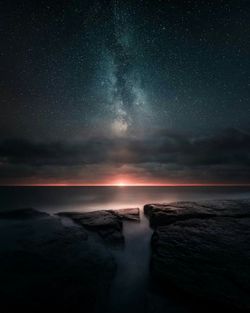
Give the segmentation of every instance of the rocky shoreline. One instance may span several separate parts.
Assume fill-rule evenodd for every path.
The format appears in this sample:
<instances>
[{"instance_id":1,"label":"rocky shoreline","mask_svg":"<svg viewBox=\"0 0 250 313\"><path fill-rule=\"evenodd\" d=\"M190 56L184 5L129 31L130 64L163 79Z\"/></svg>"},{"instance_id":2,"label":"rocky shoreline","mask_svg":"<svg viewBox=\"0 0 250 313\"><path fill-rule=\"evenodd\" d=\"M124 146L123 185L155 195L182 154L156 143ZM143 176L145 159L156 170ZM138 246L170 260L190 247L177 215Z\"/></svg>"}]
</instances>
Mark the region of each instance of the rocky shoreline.
<instances>
[{"instance_id":1,"label":"rocky shoreline","mask_svg":"<svg viewBox=\"0 0 250 313\"><path fill-rule=\"evenodd\" d=\"M109 288L116 271L116 265L113 257L107 248L81 227L73 226L67 227L62 225L60 217L44 214L32 209L26 209L13 212L9 214L0 215L0 274L1 278L0 289L0 301L3 312L43 312L47 311L64 312L71 312L73 307L76 311L82 308L88 312L97 312L101 311L102 304L108 293Z\"/></svg>"},{"instance_id":2,"label":"rocky shoreline","mask_svg":"<svg viewBox=\"0 0 250 313\"><path fill-rule=\"evenodd\" d=\"M116 263L109 246L124 244L123 221L140 222L140 212L139 207L119 210L102 210L84 213L74 212L63 212L53 215L31 209L0 212L0 299L2 307L9 312L19 312L22 308L27 312L41 312L49 308L58 311L65 312L83 309L87 312L105 312L105 301L117 269ZM151 242L151 265L149 270L154 281L159 284L164 293L173 285L181 294L210 303L218 304L233 310L245 312L250 311L250 200L227 200L220 201L178 202L166 204L148 204L144 206L144 214L148 217L151 226L154 230ZM65 226L62 222L64 218L72 220L74 225ZM156 312L148 308L142 312ZM165 312L163 308L157 312Z\"/></svg>"},{"instance_id":3,"label":"rocky shoreline","mask_svg":"<svg viewBox=\"0 0 250 313\"><path fill-rule=\"evenodd\" d=\"M122 230L123 220L126 220L139 222L140 218L139 212L139 208L127 208L129 209L113 210L101 210L90 212L83 213L73 212L63 212L56 214L59 216L71 218L73 221L90 230L96 232L107 242L112 244L117 243L124 243L124 238Z\"/></svg>"},{"instance_id":4,"label":"rocky shoreline","mask_svg":"<svg viewBox=\"0 0 250 313\"><path fill-rule=\"evenodd\" d=\"M151 271L154 276L167 286L171 284L190 295L208 303L215 302L236 311L241 310L246 311L250 310L250 209L250 200L228 200L224 201L179 202L167 204L150 204L144 206L144 212L148 216L150 223L155 229L151 242L152 246Z\"/></svg>"}]
</instances>

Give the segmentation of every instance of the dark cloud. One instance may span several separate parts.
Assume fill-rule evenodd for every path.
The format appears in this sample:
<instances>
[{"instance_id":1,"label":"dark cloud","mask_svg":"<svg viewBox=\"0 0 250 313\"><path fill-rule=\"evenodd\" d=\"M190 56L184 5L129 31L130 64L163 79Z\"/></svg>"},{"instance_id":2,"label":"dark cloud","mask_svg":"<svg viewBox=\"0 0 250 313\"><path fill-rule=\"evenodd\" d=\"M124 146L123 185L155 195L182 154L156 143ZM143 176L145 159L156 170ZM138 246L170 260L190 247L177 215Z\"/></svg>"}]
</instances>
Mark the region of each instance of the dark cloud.
<instances>
[{"instance_id":1,"label":"dark cloud","mask_svg":"<svg viewBox=\"0 0 250 313\"><path fill-rule=\"evenodd\" d=\"M124 173L128 176L135 177L149 182L155 179L181 183L186 182L215 182L250 183L250 134L240 130L230 129L222 132L216 136L199 138L168 131L157 131L145 140L124 138L117 139L101 138L71 143L42 143L23 140L9 140L0 142L0 174L2 183L23 179L29 181L36 177L39 181L44 179L56 181L85 182L92 181L97 183L105 180L109 176L113 177Z\"/></svg>"}]
</instances>

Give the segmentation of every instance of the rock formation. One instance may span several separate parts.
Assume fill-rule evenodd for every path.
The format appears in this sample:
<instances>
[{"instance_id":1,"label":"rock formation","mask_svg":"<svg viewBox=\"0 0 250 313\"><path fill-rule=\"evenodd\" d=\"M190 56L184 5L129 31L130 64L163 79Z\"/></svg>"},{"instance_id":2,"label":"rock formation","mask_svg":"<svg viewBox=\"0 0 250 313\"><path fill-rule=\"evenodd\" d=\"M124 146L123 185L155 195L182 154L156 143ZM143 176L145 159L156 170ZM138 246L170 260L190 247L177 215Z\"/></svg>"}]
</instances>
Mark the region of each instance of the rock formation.
<instances>
[{"instance_id":1,"label":"rock formation","mask_svg":"<svg viewBox=\"0 0 250 313\"><path fill-rule=\"evenodd\" d=\"M145 205L144 209L150 220L151 225L155 226L155 231L152 237L152 254L151 265L152 275L159 280L166 286L170 284L195 297L227 306L236 310L250 310L250 239L250 200L233 200L231 201L211 201L189 202L179 202L167 204L161 204Z\"/></svg>"}]
</instances>

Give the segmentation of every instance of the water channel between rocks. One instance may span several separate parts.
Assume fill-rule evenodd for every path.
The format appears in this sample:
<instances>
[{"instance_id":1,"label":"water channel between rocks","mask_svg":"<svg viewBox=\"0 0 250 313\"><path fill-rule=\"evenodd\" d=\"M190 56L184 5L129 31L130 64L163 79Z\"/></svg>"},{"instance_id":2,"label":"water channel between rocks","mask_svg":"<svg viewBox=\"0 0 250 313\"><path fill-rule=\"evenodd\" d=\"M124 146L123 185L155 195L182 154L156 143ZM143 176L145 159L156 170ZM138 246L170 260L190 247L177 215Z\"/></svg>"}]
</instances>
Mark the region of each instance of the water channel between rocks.
<instances>
[{"instance_id":1,"label":"water channel between rocks","mask_svg":"<svg viewBox=\"0 0 250 313\"><path fill-rule=\"evenodd\" d=\"M149 221L145 216L142 209L140 209L140 222L135 222L127 221L123 222L123 232L125 239L125 245L121 248L112 248L111 251L117 264L117 271L111 286L110 292L107 305L107 313L111 313L158 312L172 312L182 313L187 311L182 309L179 305L171 300L156 293L152 293L150 277L150 242L153 231L149 225Z\"/></svg>"}]
</instances>

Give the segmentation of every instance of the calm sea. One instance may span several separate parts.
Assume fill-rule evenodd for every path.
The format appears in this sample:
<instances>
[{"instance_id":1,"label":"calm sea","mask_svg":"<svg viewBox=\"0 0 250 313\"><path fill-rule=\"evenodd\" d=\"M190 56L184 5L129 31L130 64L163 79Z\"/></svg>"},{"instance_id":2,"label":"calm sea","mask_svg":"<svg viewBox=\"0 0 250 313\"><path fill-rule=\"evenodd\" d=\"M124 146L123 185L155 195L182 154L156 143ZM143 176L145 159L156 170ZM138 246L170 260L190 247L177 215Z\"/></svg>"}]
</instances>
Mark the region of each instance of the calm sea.
<instances>
[{"instance_id":1,"label":"calm sea","mask_svg":"<svg viewBox=\"0 0 250 313\"><path fill-rule=\"evenodd\" d=\"M0 209L15 209L27 207L31 207L37 209L52 212L56 212L65 210L86 211L90 211L100 209L116 209L130 207L142 207L145 203L162 202L167 202L185 200L195 201L199 200L222 199L229 199L250 198L250 187L160 187L0 187Z\"/></svg>"}]
</instances>

